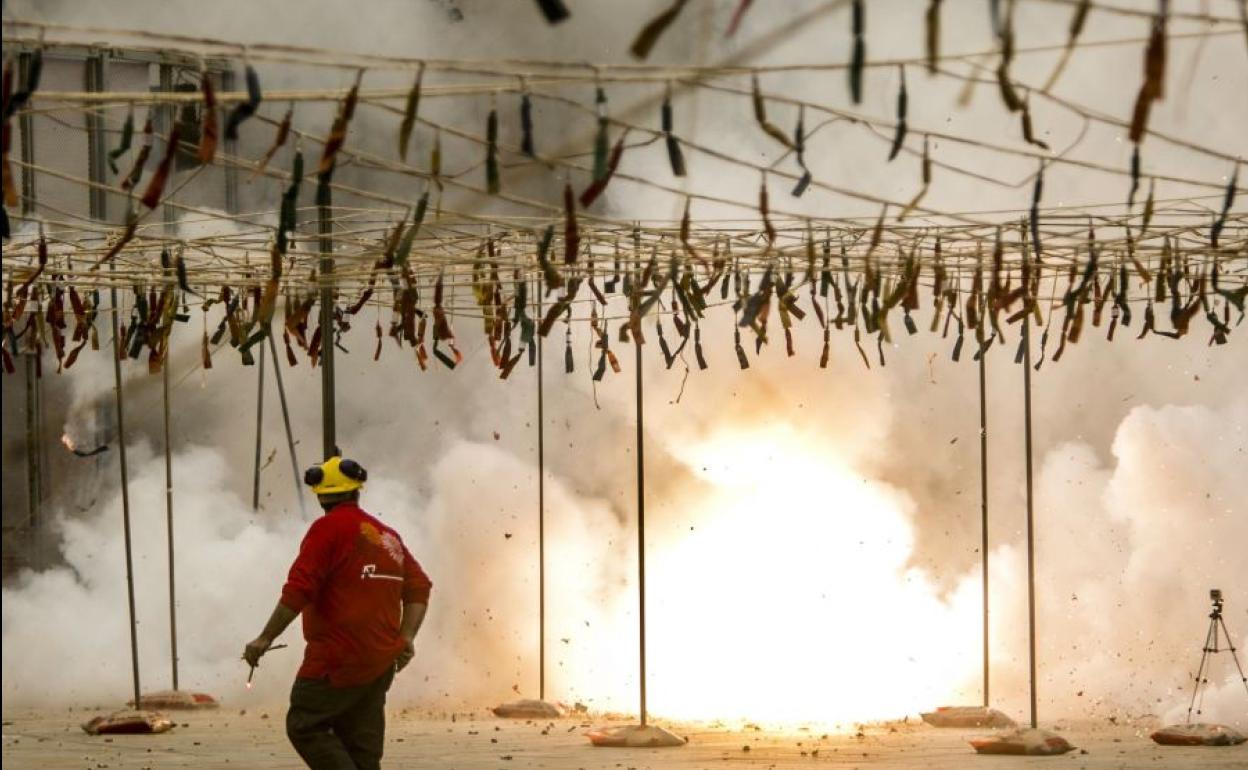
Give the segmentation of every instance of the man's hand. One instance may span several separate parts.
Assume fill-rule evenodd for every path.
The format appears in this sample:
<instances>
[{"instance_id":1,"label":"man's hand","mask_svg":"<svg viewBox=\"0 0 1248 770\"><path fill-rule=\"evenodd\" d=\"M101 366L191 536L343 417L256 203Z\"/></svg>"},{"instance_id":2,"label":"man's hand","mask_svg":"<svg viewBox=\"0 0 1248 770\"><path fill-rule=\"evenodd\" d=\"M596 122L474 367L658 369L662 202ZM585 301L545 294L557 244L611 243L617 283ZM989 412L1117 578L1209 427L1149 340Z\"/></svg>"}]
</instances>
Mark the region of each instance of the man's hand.
<instances>
[{"instance_id":1,"label":"man's hand","mask_svg":"<svg viewBox=\"0 0 1248 770\"><path fill-rule=\"evenodd\" d=\"M406 639L404 645L403 649L398 655L395 662L396 667L396 671L402 671L410 662L414 657L414 641L410 639Z\"/></svg>"},{"instance_id":2,"label":"man's hand","mask_svg":"<svg viewBox=\"0 0 1248 770\"><path fill-rule=\"evenodd\" d=\"M247 663L253 667L258 666L259 660L272 644L273 640L264 636L260 636L250 642L245 646L242 657Z\"/></svg>"}]
</instances>

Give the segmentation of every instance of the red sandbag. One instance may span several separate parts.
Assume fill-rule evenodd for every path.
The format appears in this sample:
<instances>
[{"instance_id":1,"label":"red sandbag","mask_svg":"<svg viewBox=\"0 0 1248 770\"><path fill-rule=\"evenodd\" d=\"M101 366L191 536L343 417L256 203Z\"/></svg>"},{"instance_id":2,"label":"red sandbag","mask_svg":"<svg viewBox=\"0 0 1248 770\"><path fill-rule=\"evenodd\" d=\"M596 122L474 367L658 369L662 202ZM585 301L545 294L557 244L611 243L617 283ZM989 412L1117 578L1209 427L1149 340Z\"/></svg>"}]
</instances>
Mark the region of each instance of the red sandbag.
<instances>
[{"instance_id":1,"label":"red sandbag","mask_svg":"<svg viewBox=\"0 0 1248 770\"><path fill-rule=\"evenodd\" d=\"M502 704L491 710L497 717L508 718L534 719L557 718L566 716L566 709L561 705L533 699L523 699Z\"/></svg>"},{"instance_id":2,"label":"red sandbag","mask_svg":"<svg viewBox=\"0 0 1248 770\"><path fill-rule=\"evenodd\" d=\"M1182 725L1171 725L1160 728L1151 734L1151 738L1158 744L1176 746L1232 746L1245 743L1248 738L1232 728L1216 724L1197 723Z\"/></svg>"},{"instance_id":3,"label":"red sandbag","mask_svg":"<svg viewBox=\"0 0 1248 770\"><path fill-rule=\"evenodd\" d=\"M213 709L219 707L219 703L213 696L204 693L175 690L167 690L148 693L141 696L139 707L143 709L162 710L182 710ZM133 702L129 702L129 706L134 706Z\"/></svg>"},{"instance_id":4,"label":"red sandbag","mask_svg":"<svg viewBox=\"0 0 1248 770\"><path fill-rule=\"evenodd\" d=\"M173 728L174 723L163 715L156 712L129 710L116 712L106 716L97 716L82 725L82 729L90 735L121 734L156 734L165 732Z\"/></svg>"},{"instance_id":5,"label":"red sandbag","mask_svg":"<svg viewBox=\"0 0 1248 770\"><path fill-rule=\"evenodd\" d=\"M642 748L675 747L685 745L686 740L662 728L651 725L630 725L617 727L598 728L586 733L592 744L599 747L621 747Z\"/></svg>"},{"instance_id":6,"label":"red sandbag","mask_svg":"<svg viewBox=\"0 0 1248 770\"><path fill-rule=\"evenodd\" d=\"M1016 730L987 737L972 739L970 743L977 753L984 754L1028 755L1060 755L1072 750L1074 746L1057 734L1043 730L1029 728Z\"/></svg>"},{"instance_id":7,"label":"red sandbag","mask_svg":"<svg viewBox=\"0 0 1248 770\"><path fill-rule=\"evenodd\" d=\"M978 706L972 707L940 707L934 712L925 712L921 714L923 721L935 727L948 728L978 728L985 727L1000 728L1015 727L1017 723L999 710Z\"/></svg>"}]
</instances>

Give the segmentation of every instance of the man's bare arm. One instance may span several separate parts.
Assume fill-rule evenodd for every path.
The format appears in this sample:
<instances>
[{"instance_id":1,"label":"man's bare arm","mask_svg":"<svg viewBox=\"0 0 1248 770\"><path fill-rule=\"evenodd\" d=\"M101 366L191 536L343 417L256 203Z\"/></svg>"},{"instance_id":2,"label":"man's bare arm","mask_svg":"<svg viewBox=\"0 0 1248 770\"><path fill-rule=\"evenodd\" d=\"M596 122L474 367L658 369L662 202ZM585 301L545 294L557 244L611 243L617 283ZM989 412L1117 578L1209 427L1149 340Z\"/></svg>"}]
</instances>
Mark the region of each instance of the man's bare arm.
<instances>
[{"instance_id":1,"label":"man's bare arm","mask_svg":"<svg viewBox=\"0 0 1248 770\"><path fill-rule=\"evenodd\" d=\"M404 643L404 648L396 659L396 670L400 671L414 658L414 638L422 624L427 611L427 604L422 602L404 603L400 630Z\"/></svg>"},{"instance_id":2,"label":"man's bare arm","mask_svg":"<svg viewBox=\"0 0 1248 770\"><path fill-rule=\"evenodd\" d=\"M266 652L273 642L289 625L298 616L298 612L289 608L279 601L275 607L260 635L246 646L242 657L252 666L258 665L260 657Z\"/></svg>"},{"instance_id":3,"label":"man's bare arm","mask_svg":"<svg viewBox=\"0 0 1248 770\"><path fill-rule=\"evenodd\" d=\"M400 631L403 637L407 641L412 641L417 633L422 624L427 611L427 603L405 603L403 607L402 619Z\"/></svg>"}]
</instances>

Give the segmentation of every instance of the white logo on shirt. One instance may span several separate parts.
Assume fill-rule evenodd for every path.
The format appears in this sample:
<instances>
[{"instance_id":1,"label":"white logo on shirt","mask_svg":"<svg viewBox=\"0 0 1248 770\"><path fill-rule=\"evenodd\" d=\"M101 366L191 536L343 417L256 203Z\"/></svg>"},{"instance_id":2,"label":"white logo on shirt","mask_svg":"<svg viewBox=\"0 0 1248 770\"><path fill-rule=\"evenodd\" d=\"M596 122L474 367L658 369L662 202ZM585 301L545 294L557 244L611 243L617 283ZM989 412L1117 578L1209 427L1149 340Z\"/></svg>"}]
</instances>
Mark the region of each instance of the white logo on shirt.
<instances>
[{"instance_id":1,"label":"white logo on shirt","mask_svg":"<svg viewBox=\"0 0 1248 770\"><path fill-rule=\"evenodd\" d=\"M402 582L404 577L381 573L377 573L377 568L375 564L368 564L363 566L361 575L361 579L377 579L392 580Z\"/></svg>"}]
</instances>

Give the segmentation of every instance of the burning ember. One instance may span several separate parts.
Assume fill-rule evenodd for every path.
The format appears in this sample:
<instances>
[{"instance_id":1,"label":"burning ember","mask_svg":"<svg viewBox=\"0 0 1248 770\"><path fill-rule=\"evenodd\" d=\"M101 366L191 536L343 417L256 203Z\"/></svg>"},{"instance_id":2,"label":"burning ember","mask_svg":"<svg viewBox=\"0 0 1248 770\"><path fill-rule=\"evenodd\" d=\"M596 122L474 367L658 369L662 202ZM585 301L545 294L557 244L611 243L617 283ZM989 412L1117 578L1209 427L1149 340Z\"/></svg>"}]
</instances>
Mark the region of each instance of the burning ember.
<instances>
[{"instance_id":1,"label":"burning ember","mask_svg":"<svg viewBox=\"0 0 1248 770\"><path fill-rule=\"evenodd\" d=\"M97 455L107 451L109 447L106 445L101 445L89 450L79 449L68 433L64 433L61 438L61 442L70 452L79 457L89 457Z\"/></svg>"}]
</instances>

